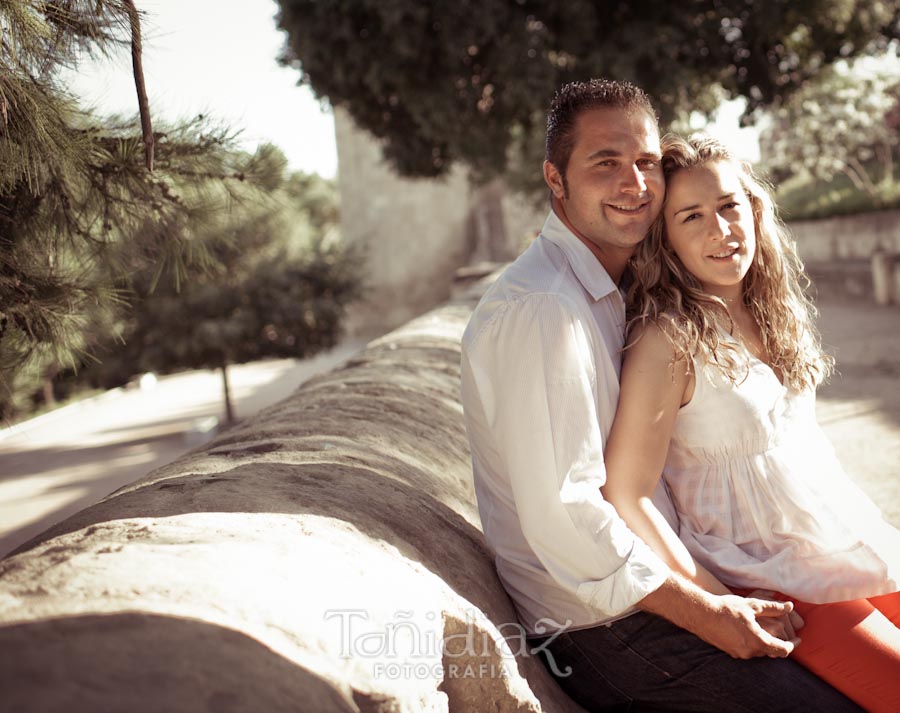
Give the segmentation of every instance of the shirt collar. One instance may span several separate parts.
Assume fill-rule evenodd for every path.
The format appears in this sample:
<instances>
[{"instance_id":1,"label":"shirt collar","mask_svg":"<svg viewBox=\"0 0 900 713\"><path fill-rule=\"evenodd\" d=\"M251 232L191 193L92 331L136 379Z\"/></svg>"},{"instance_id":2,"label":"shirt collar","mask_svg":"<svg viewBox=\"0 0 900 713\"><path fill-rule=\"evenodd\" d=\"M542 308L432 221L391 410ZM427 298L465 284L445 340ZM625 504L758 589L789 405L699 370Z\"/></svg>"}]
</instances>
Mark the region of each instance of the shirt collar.
<instances>
[{"instance_id":1,"label":"shirt collar","mask_svg":"<svg viewBox=\"0 0 900 713\"><path fill-rule=\"evenodd\" d=\"M564 253L578 280L592 297L596 301L619 289L603 266L590 250L562 221L551 209L540 234L559 247Z\"/></svg>"}]
</instances>

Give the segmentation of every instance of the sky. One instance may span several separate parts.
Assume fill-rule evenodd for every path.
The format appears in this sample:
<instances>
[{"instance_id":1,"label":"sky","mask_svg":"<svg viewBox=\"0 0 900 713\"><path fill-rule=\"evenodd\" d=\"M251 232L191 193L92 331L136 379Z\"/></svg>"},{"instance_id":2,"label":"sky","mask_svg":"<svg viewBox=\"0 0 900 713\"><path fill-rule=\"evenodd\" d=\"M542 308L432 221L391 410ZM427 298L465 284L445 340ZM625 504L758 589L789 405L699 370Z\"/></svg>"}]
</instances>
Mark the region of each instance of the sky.
<instances>
[{"instance_id":1,"label":"sky","mask_svg":"<svg viewBox=\"0 0 900 713\"><path fill-rule=\"evenodd\" d=\"M202 113L240 130L239 145L250 152L267 140L285 152L291 169L333 177L338 173L333 114L313 96L308 87L296 85L300 72L279 65L276 60L285 39L274 23L278 6L274 0L245 0L241 3L218 0L143 0L137 5L145 13L143 21L144 71L153 120L175 121ZM69 80L70 88L88 105L102 114L136 114L137 104L129 51L125 51L110 60L83 60ZM722 107L717 124L706 129L730 142L741 157L754 161L759 157L756 133L752 130L738 130L737 121L742 105L734 102Z\"/></svg>"},{"instance_id":2,"label":"sky","mask_svg":"<svg viewBox=\"0 0 900 713\"><path fill-rule=\"evenodd\" d=\"M238 145L252 152L260 142L272 142L285 152L291 169L334 178L337 166L333 116L330 110L323 110L309 88L297 86L299 71L280 66L276 60L285 39L274 23L277 4L272 0L245 0L241 3L218 0L141 0L137 5L143 12L143 68L154 121L183 119L202 113L242 131ZM86 104L102 114L120 113L134 116L138 109L129 51L124 52L110 60L83 60L69 81L70 89Z\"/></svg>"}]
</instances>

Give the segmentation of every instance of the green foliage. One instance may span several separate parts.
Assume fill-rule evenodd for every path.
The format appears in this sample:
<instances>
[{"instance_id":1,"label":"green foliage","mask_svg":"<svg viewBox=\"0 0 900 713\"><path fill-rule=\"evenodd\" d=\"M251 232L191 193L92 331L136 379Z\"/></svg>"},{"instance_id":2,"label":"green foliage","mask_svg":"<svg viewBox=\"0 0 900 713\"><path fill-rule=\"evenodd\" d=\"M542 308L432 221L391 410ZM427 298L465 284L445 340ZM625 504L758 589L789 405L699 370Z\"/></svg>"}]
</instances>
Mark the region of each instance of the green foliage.
<instances>
[{"instance_id":1,"label":"green foliage","mask_svg":"<svg viewBox=\"0 0 900 713\"><path fill-rule=\"evenodd\" d=\"M841 174L859 196L855 201L860 205L882 206L894 196L894 166L900 138L900 63L895 51L888 55L836 65L822 72L819 78L798 90L774 113L772 125L761 135L761 148L766 166L774 175L782 177L796 176L801 183L817 182L824 187L831 183L829 194L845 192L836 178ZM826 201L820 201L819 210L835 200L833 195ZM848 196L839 200L846 207Z\"/></svg>"},{"instance_id":2,"label":"green foliage","mask_svg":"<svg viewBox=\"0 0 900 713\"><path fill-rule=\"evenodd\" d=\"M296 172L287 177L284 187L284 201L293 213L292 222L296 225L309 226L315 237L324 236L337 229L339 220L339 210L336 183L332 180L326 179L316 174L307 174Z\"/></svg>"},{"instance_id":3,"label":"green foliage","mask_svg":"<svg viewBox=\"0 0 900 713\"><path fill-rule=\"evenodd\" d=\"M540 155L544 117L552 94L563 82L605 76L634 81L656 98L665 123L692 110L711 111L722 96L748 96L750 111L780 100L836 58L853 55L899 34L900 3L857 0L697 0L679 3L582 0L434 0L280 0L279 26L289 34L282 61L300 69L302 80L334 106L345 107L358 123L383 141L384 155L403 175L440 176L453 161L463 161L481 178L507 170L508 159ZM528 175L537 173L529 163Z\"/></svg>"},{"instance_id":4,"label":"green foliage","mask_svg":"<svg viewBox=\"0 0 900 713\"><path fill-rule=\"evenodd\" d=\"M790 220L820 219L838 215L846 215L888 209L900 208L900 165L895 164L894 173L894 181L888 185L882 184L877 187L879 192L876 200L866 192L858 189L844 173L836 174L832 180L816 179L808 175L795 175L777 184L776 198L783 219ZM867 170L872 171L877 170L877 165L868 165Z\"/></svg>"},{"instance_id":5,"label":"green foliage","mask_svg":"<svg viewBox=\"0 0 900 713\"><path fill-rule=\"evenodd\" d=\"M270 357L301 357L335 345L340 333L340 323L345 305L359 294L358 281L354 263L340 247L318 245L306 255L292 259L281 253L258 261L226 280L199 279L191 282L179 293L161 289L143 300L139 307L133 333L126 338L139 340L137 364L143 369L168 372L189 368L214 368Z\"/></svg>"},{"instance_id":6,"label":"green foliage","mask_svg":"<svg viewBox=\"0 0 900 713\"><path fill-rule=\"evenodd\" d=\"M148 271L135 277L132 283L137 296L134 324L125 336L127 342L138 340L136 364L140 369L168 372L186 368L212 368L267 357L302 357L335 343L345 305L360 294L359 266L352 254L326 236L337 217L334 189L327 193L324 179L293 173L265 199L246 202L194 226L194 239L203 245L212 262L201 269L191 269L180 286L170 277L151 289ZM263 147L258 154L272 156L273 147Z\"/></svg>"},{"instance_id":7,"label":"green foliage","mask_svg":"<svg viewBox=\"0 0 900 713\"><path fill-rule=\"evenodd\" d=\"M278 180L269 180L267 194L258 194L251 186L243 186L226 210L194 216L187 229L204 262L187 263L184 275L168 272L157 280L155 267L147 265L119 285L129 294L130 307L95 329L104 336L97 363L86 363L77 375L77 382L85 386L109 388L123 384L144 370L165 373L194 368L225 368L231 364L272 357L303 357L335 345L346 305L361 294L361 263L356 254L343 248L332 236L337 223L337 193L333 182L299 173L287 175L282 171ZM283 155L276 147L264 146L245 162L249 165L284 166ZM70 373L56 381L64 385L73 381Z\"/></svg>"},{"instance_id":8,"label":"green foliage","mask_svg":"<svg viewBox=\"0 0 900 713\"><path fill-rule=\"evenodd\" d=\"M116 286L124 276L154 265L153 281L171 273L177 282L190 266L211 264L202 242L195 241L189 227L227 207L248 183L265 184L265 174L284 170L256 156L253 161L231 149L231 134L203 117L155 132L156 168L151 174L144 166L144 142L137 121L118 118L101 119L83 111L58 78L61 68L74 66L81 53L109 53L129 43L131 28L126 3L119 0L5 0L0 3L0 416L5 414L24 375L79 362L92 346L89 327L98 320L111 321L121 296Z\"/></svg>"}]
</instances>

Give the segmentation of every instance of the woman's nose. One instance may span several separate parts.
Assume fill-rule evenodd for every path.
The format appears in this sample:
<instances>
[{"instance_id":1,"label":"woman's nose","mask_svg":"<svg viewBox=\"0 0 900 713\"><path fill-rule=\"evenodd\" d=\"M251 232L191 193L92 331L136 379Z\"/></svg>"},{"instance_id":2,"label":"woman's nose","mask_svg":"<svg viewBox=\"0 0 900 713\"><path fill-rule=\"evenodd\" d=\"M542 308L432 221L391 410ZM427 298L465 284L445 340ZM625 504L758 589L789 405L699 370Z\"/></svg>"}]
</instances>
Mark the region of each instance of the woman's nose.
<instances>
[{"instance_id":1,"label":"woman's nose","mask_svg":"<svg viewBox=\"0 0 900 713\"><path fill-rule=\"evenodd\" d=\"M731 223L724 217L716 212L715 216L715 220L712 226L713 237L719 239L723 239L731 235Z\"/></svg>"}]
</instances>

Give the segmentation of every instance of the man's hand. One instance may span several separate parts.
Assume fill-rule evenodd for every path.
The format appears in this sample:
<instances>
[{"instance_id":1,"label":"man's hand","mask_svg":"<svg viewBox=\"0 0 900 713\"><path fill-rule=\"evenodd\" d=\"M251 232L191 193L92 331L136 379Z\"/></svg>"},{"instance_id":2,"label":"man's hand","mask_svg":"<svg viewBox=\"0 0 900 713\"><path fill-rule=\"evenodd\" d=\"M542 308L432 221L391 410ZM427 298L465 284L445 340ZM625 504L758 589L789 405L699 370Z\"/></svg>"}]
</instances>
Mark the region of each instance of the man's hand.
<instances>
[{"instance_id":1,"label":"man's hand","mask_svg":"<svg viewBox=\"0 0 900 713\"><path fill-rule=\"evenodd\" d=\"M735 658L744 659L763 656L782 658L793 652L794 642L780 638L767 631L761 622L767 625L789 618L793 608L792 602L781 602L755 598L746 598L735 595L712 595L685 579L673 574L660 588L645 597L638 605L642 609L665 618Z\"/></svg>"},{"instance_id":2,"label":"man's hand","mask_svg":"<svg viewBox=\"0 0 900 713\"><path fill-rule=\"evenodd\" d=\"M766 617L759 618L758 622L766 631L780 639L792 642L796 647L802 639L796 634L805 623L800 615L792 609L787 615L780 618ZM775 592L757 589L746 594L746 597L775 601Z\"/></svg>"},{"instance_id":3,"label":"man's hand","mask_svg":"<svg viewBox=\"0 0 900 713\"><path fill-rule=\"evenodd\" d=\"M700 630L693 633L735 658L746 659L761 656L780 658L789 656L796 644L789 618L793 607L792 603L761 599L741 597L737 595L725 595L716 597L719 601L714 606L714 610L718 610L716 617L719 621L709 626L701 625Z\"/></svg>"}]
</instances>

